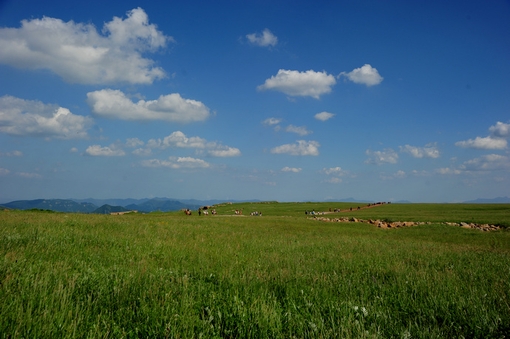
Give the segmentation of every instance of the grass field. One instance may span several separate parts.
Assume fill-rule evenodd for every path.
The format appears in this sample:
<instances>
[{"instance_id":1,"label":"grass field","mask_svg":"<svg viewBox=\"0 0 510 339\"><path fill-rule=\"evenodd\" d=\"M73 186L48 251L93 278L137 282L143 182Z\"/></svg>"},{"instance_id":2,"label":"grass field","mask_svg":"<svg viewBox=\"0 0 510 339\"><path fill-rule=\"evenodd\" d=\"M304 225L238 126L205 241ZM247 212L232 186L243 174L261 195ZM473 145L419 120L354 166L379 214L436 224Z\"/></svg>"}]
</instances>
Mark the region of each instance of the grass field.
<instances>
[{"instance_id":1,"label":"grass field","mask_svg":"<svg viewBox=\"0 0 510 339\"><path fill-rule=\"evenodd\" d=\"M431 221L433 224L392 230L382 230L368 224L342 223L325 223L307 219L304 210L326 211L336 208L347 209L358 205L344 203L272 203L227 204L217 207L218 216L185 216L182 212L121 215L117 216L11 211L0 213L0 338L400 338L510 338L510 231L484 232L439 224L443 221L489 223L510 227L510 205L389 204L353 212L342 212L337 215L405 221ZM251 211L262 211L263 217L248 217ZM244 216L233 216L235 209L242 209Z\"/></svg>"}]
</instances>

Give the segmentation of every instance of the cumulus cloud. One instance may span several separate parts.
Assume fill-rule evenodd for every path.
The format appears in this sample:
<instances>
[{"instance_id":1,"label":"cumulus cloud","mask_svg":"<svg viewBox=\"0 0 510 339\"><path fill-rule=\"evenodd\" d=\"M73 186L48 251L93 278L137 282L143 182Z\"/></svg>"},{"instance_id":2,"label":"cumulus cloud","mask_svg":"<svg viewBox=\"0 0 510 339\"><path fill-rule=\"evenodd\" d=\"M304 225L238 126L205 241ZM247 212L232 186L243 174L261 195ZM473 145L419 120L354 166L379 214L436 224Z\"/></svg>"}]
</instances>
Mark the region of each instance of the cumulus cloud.
<instances>
[{"instance_id":1,"label":"cumulus cloud","mask_svg":"<svg viewBox=\"0 0 510 339\"><path fill-rule=\"evenodd\" d=\"M271 118L267 118L269 119L265 119L262 123L264 125L273 127L273 128L277 133L281 128L281 126L279 125L282 120L283 119Z\"/></svg>"},{"instance_id":2,"label":"cumulus cloud","mask_svg":"<svg viewBox=\"0 0 510 339\"><path fill-rule=\"evenodd\" d=\"M489 154L480 157L468 160L464 162L460 165L456 167L440 168L435 172L443 175L452 174L457 175L465 173L487 172L502 171L510 171L510 158L507 156L495 154Z\"/></svg>"},{"instance_id":3,"label":"cumulus cloud","mask_svg":"<svg viewBox=\"0 0 510 339\"><path fill-rule=\"evenodd\" d=\"M336 84L335 77L324 72L316 72L312 70L301 72L293 70L288 70L280 69L276 75L266 80L264 84L257 87L258 90L274 90L282 92L290 96L309 96L319 100L321 95L326 94L331 92L331 87Z\"/></svg>"},{"instance_id":4,"label":"cumulus cloud","mask_svg":"<svg viewBox=\"0 0 510 339\"><path fill-rule=\"evenodd\" d=\"M315 156L319 155L319 150L320 144L316 141L312 141L298 140L296 144L285 144L271 149L271 153L276 154L285 154L305 156L312 155L310 156Z\"/></svg>"},{"instance_id":5,"label":"cumulus cloud","mask_svg":"<svg viewBox=\"0 0 510 339\"><path fill-rule=\"evenodd\" d=\"M72 114L69 109L50 104L45 104L39 101L25 100L10 96L0 97L0 132L6 133L11 135L26 136L33 136L49 138L68 139L75 139L87 137L87 130L93 123L92 118Z\"/></svg>"},{"instance_id":6,"label":"cumulus cloud","mask_svg":"<svg viewBox=\"0 0 510 339\"><path fill-rule=\"evenodd\" d=\"M210 114L209 108L202 103L198 101L183 98L177 93L161 96L156 100L139 100L136 104L119 90L105 89L87 93L87 101L95 115L107 118L127 120L136 120L140 121L149 120L159 120L171 122L187 123L206 120Z\"/></svg>"},{"instance_id":7,"label":"cumulus cloud","mask_svg":"<svg viewBox=\"0 0 510 339\"><path fill-rule=\"evenodd\" d=\"M335 184L339 184L343 182L343 179L342 179L338 177L330 177L325 180L325 182Z\"/></svg>"},{"instance_id":8,"label":"cumulus cloud","mask_svg":"<svg viewBox=\"0 0 510 339\"><path fill-rule=\"evenodd\" d=\"M176 131L162 139L161 138L155 139L151 139L146 143L147 148L152 149L156 148L161 149L165 149L170 147L177 148L192 148L204 151L209 155L215 157L232 157L241 155L241 151L237 148L223 145L217 142L209 142L205 139L198 137L187 137L182 131Z\"/></svg>"},{"instance_id":9,"label":"cumulus cloud","mask_svg":"<svg viewBox=\"0 0 510 339\"><path fill-rule=\"evenodd\" d=\"M355 69L350 72L344 72L340 73L339 77L343 76L355 83L359 84L363 84L368 87L380 84L383 80L383 78L378 72L376 68L373 68L370 64L366 64L361 67Z\"/></svg>"},{"instance_id":10,"label":"cumulus cloud","mask_svg":"<svg viewBox=\"0 0 510 339\"><path fill-rule=\"evenodd\" d=\"M232 157L239 156L241 155L241 151L237 148L225 146L219 146L218 148L209 150L208 154L214 157Z\"/></svg>"},{"instance_id":11,"label":"cumulus cloud","mask_svg":"<svg viewBox=\"0 0 510 339\"><path fill-rule=\"evenodd\" d=\"M324 173L327 175L331 175L342 176L347 174L348 172L343 170L341 167L333 167L331 168L323 168L322 171Z\"/></svg>"},{"instance_id":12,"label":"cumulus cloud","mask_svg":"<svg viewBox=\"0 0 510 339\"><path fill-rule=\"evenodd\" d=\"M506 170L510 170L510 160L508 156L506 156L495 154L486 155L466 161L460 167L461 170L470 171L483 171Z\"/></svg>"},{"instance_id":13,"label":"cumulus cloud","mask_svg":"<svg viewBox=\"0 0 510 339\"><path fill-rule=\"evenodd\" d=\"M406 175L405 171L399 170L395 173L394 172L394 177L397 178L402 178L406 177Z\"/></svg>"},{"instance_id":14,"label":"cumulus cloud","mask_svg":"<svg viewBox=\"0 0 510 339\"><path fill-rule=\"evenodd\" d=\"M349 172L344 170L340 167L332 167L330 168L323 168L320 172L330 176L324 181L328 183L338 184L344 181L340 178L349 174Z\"/></svg>"},{"instance_id":15,"label":"cumulus cloud","mask_svg":"<svg viewBox=\"0 0 510 339\"><path fill-rule=\"evenodd\" d=\"M187 137L182 131L176 131L162 139L151 139L147 142L147 146L151 148L158 148L165 149L170 147L183 148L204 148L207 146L207 142L205 139L198 137Z\"/></svg>"},{"instance_id":16,"label":"cumulus cloud","mask_svg":"<svg viewBox=\"0 0 510 339\"><path fill-rule=\"evenodd\" d=\"M137 8L127 12L126 19L114 17L112 21L105 23L102 31L104 35L100 34L92 24L76 23L72 21L66 22L56 18L45 17L41 19L23 20L20 28L0 28L0 63L24 69L47 69L55 73L68 82L86 84L101 84L122 82L136 84L150 84L155 80L165 77L165 71L159 67L155 67L153 60L142 57L142 53L153 52L160 48L165 47L168 41L173 41L172 37L166 36L153 24L149 24L148 16L143 9Z\"/></svg>"},{"instance_id":17,"label":"cumulus cloud","mask_svg":"<svg viewBox=\"0 0 510 339\"><path fill-rule=\"evenodd\" d=\"M445 168L440 168L436 170L436 173L443 175L458 175L462 173L460 170L453 168L447 167Z\"/></svg>"},{"instance_id":18,"label":"cumulus cloud","mask_svg":"<svg viewBox=\"0 0 510 339\"><path fill-rule=\"evenodd\" d=\"M311 131L307 130L308 129L304 126L299 126L289 125L285 130L288 132L299 134L300 136L304 136L312 133Z\"/></svg>"},{"instance_id":19,"label":"cumulus cloud","mask_svg":"<svg viewBox=\"0 0 510 339\"><path fill-rule=\"evenodd\" d=\"M95 144L97 145L92 145L88 147L85 151L86 156L87 155L94 156L124 156L125 152L121 149L115 146L116 145L104 146L104 147L100 145Z\"/></svg>"},{"instance_id":20,"label":"cumulus cloud","mask_svg":"<svg viewBox=\"0 0 510 339\"><path fill-rule=\"evenodd\" d=\"M147 156L151 154L152 154L152 150L149 148L139 148L132 151L132 154L139 156Z\"/></svg>"},{"instance_id":21,"label":"cumulus cloud","mask_svg":"<svg viewBox=\"0 0 510 339\"><path fill-rule=\"evenodd\" d=\"M120 148L115 145L112 145L103 147L99 145L91 145L86 149L85 153L86 155L95 156L124 156L125 152Z\"/></svg>"},{"instance_id":22,"label":"cumulus cloud","mask_svg":"<svg viewBox=\"0 0 510 339\"><path fill-rule=\"evenodd\" d=\"M300 168L293 168L289 167L285 167L280 170L283 172L290 172L297 173L301 172L302 169Z\"/></svg>"},{"instance_id":23,"label":"cumulus cloud","mask_svg":"<svg viewBox=\"0 0 510 339\"><path fill-rule=\"evenodd\" d=\"M143 144L145 143L141 140L137 138L130 138L126 140L126 146L132 148L145 145Z\"/></svg>"},{"instance_id":24,"label":"cumulus cloud","mask_svg":"<svg viewBox=\"0 0 510 339\"><path fill-rule=\"evenodd\" d=\"M315 119L322 121L326 121L332 118L335 114L334 114L327 112L323 112L315 114Z\"/></svg>"},{"instance_id":25,"label":"cumulus cloud","mask_svg":"<svg viewBox=\"0 0 510 339\"><path fill-rule=\"evenodd\" d=\"M142 166L147 167L154 167L152 168L164 167L174 169L190 169L205 168L209 168L210 164L205 161L204 160L190 157L180 157L176 158L171 156L168 160L164 160L154 159L142 161Z\"/></svg>"},{"instance_id":26,"label":"cumulus cloud","mask_svg":"<svg viewBox=\"0 0 510 339\"><path fill-rule=\"evenodd\" d=\"M281 119L273 118L269 118L265 119L262 123L265 125L271 126L276 125L278 125L281 121Z\"/></svg>"},{"instance_id":27,"label":"cumulus cloud","mask_svg":"<svg viewBox=\"0 0 510 339\"><path fill-rule=\"evenodd\" d=\"M16 175L24 178L31 179L38 179L43 177L41 175L37 173L27 172L17 172Z\"/></svg>"},{"instance_id":28,"label":"cumulus cloud","mask_svg":"<svg viewBox=\"0 0 510 339\"><path fill-rule=\"evenodd\" d=\"M491 134L493 137L502 138L506 138L510 137L510 124L499 122L497 122L496 125L490 127L489 130Z\"/></svg>"},{"instance_id":29,"label":"cumulus cloud","mask_svg":"<svg viewBox=\"0 0 510 339\"><path fill-rule=\"evenodd\" d=\"M400 151L404 153L408 153L414 157L417 158L437 158L441 155L435 144L429 144L424 147L418 147L407 145L404 146L400 146Z\"/></svg>"},{"instance_id":30,"label":"cumulus cloud","mask_svg":"<svg viewBox=\"0 0 510 339\"><path fill-rule=\"evenodd\" d=\"M23 153L21 151L15 150L14 151L5 153L0 152L0 156L15 157L19 157L23 156Z\"/></svg>"},{"instance_id":31,"label":"cumulus cloud","mask_svg":"<svg viewBox=\"0 0 510 339\"><path fill-rule=\"evenodd\" d=\"M407 175L405 171L399 170L397 172L388 175L383 173L379 175L382 180L389 180L402 179L406 177Z\"/></svg>"},{"instance_id":32,"label":"cumulus cloud","mask_svg":"<svg viewBox=\"0 0 510 339\"><path fill-rule=\"evenodd\" d=\"M386 149L382 151L374 151L368 150L367 149L366 154L370 157L364 162L368 164L373 164L380 165L386 163L390 163L392 164L397 163L398 159L398 154L392 149Z\"/></svg>"},{"instance_id":33,"label":"cumulus cloud","mask_svg":"<svg viewBox=\"0 0 510 339\"><path fill-rule=\"evenodd\" d=\"M455 145L460 147L467 148L482 149L501 150L507 148L507 140L502 138L495 138L491 136L486 137L476 137L475 139L471 139L463 141L456 142Z\"/></svg>"},{"instance_id":34,"label":"cumulus cloud","mask_svg":"<svg viewBox=\"0 0 510 339\"><path fill-rule=\"evenodd\" d=\"M246 37L250 43L254 44L255 45L263 47L274 46L278 43L278 39L268 28L264 29L262 33L255 33L246 35Z\"/></svg>"},{"instance_id":35,"label":"cumulus cloud","mask_svg":"<svg viewBox=\"0 0 510 339\"><path fill-rule=\"evenodd\" d=\"M498 122L489 128L490 135L486 137L477 137L474 139L469 139L464 141L460 141L455 143L456 146L465 148L482 149L498 150L502 150L507 148L507 142L506 138L510 137L510 124L502 123L503 122Z\"/></svg>"}]
</instances>

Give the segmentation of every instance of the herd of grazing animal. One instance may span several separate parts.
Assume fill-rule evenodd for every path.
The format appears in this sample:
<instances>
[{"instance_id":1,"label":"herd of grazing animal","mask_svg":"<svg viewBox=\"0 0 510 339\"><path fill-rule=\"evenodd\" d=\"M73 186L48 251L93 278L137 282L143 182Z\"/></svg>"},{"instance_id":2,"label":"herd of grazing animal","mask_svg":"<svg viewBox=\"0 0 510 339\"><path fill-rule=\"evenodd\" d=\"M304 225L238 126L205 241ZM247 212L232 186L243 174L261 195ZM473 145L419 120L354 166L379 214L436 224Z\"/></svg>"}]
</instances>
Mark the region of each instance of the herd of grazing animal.
<instances>
[{"instance_id":1,"label":"herd of grazing animal","mask_svg":"<svg viewBox=\"0 0 510 339\"><path fill-rule=\"evenodd\" d=\"M198 216L205 215L217 215L216 209L210 209L214 206L205 206L198 209ZM370 203L364 207L357 206L356 210L373 207L385 204L389 204L392 202L377 202L375 203ZM317 215L322 215L328 212L317 212L314 210L310 211L306 210L304 214ZM333 211L330 207L329 212L338 212L351 211L354 209L351 207L347 210L342 210L336 207ZM237 209L233 211L235 215L243 215L243 209ZM261 212L256 211L249 214L252 216L262 216ZM192 211L187 208L183 210L186 215L192 215Z\"/></svg>"}]
</instances>

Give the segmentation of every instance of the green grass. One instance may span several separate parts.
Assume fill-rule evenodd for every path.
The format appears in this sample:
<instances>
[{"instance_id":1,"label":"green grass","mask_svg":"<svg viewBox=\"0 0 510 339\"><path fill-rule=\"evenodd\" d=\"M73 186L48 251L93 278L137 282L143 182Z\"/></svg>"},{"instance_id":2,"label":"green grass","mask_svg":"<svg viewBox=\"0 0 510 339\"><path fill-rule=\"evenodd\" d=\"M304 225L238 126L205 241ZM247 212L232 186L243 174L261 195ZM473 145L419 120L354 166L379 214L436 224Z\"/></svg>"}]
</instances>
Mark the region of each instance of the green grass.
<instances>
[{"instance_id":1,"label":"green grass","mask_svg":"<svg viewBox=\"0 0 510 339\"><path fill-rule=\"evenodd\" d=\"M442 225L440 221L490 222L508 225L510 218L509 205L387 205L343 214L368 218L431 221L435 224L392 230L382 230L367 224L325 223L307 219L303 210L325 210L353 204L278 203L224 205L218 208L219 216L186 216L181 213L162 213L115 216L30 212L0 212L0 338L123 338L293 338L509 338L510 332L510 231L483 232ZM242 208L245 215L254 210L263 211L263 217L232 216L233 210Z\"/></svg>"}]
</instances>

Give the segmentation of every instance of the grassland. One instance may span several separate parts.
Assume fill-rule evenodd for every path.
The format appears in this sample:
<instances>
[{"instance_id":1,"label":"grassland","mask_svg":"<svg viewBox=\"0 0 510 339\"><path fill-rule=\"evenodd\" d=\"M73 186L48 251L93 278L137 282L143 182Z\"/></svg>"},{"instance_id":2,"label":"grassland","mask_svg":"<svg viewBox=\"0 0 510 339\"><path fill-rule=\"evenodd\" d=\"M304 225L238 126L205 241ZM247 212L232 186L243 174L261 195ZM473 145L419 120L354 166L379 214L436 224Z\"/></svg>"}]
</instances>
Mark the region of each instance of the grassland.
<instances>
[{"instance_id":1,"label":"grassland","mask_svg":"<svg viewBox=\"0 0 510 339\"><path fill-rule=\"evenodd\" d=\"M443 225L443 221L489 223L510 227L510 205L443 205L439 204L407 205L392 204L351 212L344 212L340 215L404 221L431 221L433 224L393 230L382 230L367 224L322 223L305 218L304 210L326 211L336 208L347 209L358 205L343 203L248 203L219 206L217 216L186 216L182 213L131 214L118 216L10 211L0 213L0 338L338 338L510 338L510 231L484 232ZM262 212L262 217L247 217L252 210ZM234 209L243 210L244 216L234 216Z\"/></svg>"}]
</instances>

